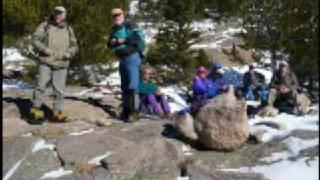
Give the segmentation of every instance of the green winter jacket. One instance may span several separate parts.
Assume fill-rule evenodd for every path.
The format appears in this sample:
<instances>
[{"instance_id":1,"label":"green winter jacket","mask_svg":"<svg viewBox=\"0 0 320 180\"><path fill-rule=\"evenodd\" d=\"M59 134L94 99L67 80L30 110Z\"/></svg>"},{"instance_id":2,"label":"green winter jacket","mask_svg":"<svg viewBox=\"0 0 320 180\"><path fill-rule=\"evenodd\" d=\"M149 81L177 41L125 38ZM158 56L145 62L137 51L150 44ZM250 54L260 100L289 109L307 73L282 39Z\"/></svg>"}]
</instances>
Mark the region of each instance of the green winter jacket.
<instances>
[{"instance_id":1,"label":"green winter jacket","mask_svg":"<svg viewBox=\"0 0 320 180\"><path fill-rule=\"evenodd\" d=\"M140 78L139 87L139 92L140 96L143 96L149 94L155 94L157 92L158 88L150 79L148 82L144 82L142 78Z\"/></svg>"},{"instance_id":2,"label":"green winter jacket","mask_svg":"<svg viewBox=\"0 0 320 180\"><path fill-rule=\"evenodd\" d=\"M293 72L291 72L287 73L283 78L278 71L273 76L271 80L270 87L270 88L274 88L276 89L283 85L287 86L290 90L297 91L299 87L299 84L297 78Z\"/></svg>"},{"instance_id":3,"label":"green winter jacket","mask_svg":"<svg viewBox=\"0 0 320 180\"><path fill-rule=\"evenodd\" d=\"M59 28L53 21L46 21L42 23L38 27L32 38L32 44L36 52L38 53L40 62L48 65L54 68L67 68L69 65L69 60L64 60L63 57L64 53L69 53L73 57L76 53L78 51L77 40L74 33L72 28L66 23L62 24ZM53 51L53 55L49 56L45 55L42 50L49 48Z\"/></svg>"}]
</instances>

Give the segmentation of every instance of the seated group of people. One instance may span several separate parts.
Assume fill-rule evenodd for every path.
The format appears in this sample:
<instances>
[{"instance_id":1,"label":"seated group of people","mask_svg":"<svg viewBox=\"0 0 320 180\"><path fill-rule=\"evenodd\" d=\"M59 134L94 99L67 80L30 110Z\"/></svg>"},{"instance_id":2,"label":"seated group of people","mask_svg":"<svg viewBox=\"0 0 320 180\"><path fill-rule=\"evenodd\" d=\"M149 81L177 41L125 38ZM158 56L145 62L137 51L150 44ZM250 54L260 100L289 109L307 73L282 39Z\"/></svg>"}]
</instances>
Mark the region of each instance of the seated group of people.
<instances>
[{"instance_id":1,"label":"seated group of people","mask_svg":"<svg viewBox=\"0 0 320 180\"><path fill-rule=\"evenodd\" d=\"M253 65L249 65L249 70L243 75L243 86L236 89L236 95L244 98L247 100L260 100L261 106L271 105L279 109L280 111L289 113L296 114L295 109L298 105L297 100L298 87L299 87L296 76L290 71L287 64L281 63L277 71L273 75L271 82L269 86L266 84L264 75L256 71ZM192 89L191 106L181 110L178 114L183 115L187 113L194 115L198 112L198 110L206 104L208 100L213 98L218 95L227 91L228 89L228 85L223 75L221 63L214 63L210 71L206 67L202 66L197 69L197 73L193 80ZM170 110L168 102L165 96L161 94L156 85L150 81L151 68L144 68L142 71L142 77L140 81L139 91L141 100L140 109L146 109L150 113L162 116L170 116Z\"/></svg>"}]
</instances>

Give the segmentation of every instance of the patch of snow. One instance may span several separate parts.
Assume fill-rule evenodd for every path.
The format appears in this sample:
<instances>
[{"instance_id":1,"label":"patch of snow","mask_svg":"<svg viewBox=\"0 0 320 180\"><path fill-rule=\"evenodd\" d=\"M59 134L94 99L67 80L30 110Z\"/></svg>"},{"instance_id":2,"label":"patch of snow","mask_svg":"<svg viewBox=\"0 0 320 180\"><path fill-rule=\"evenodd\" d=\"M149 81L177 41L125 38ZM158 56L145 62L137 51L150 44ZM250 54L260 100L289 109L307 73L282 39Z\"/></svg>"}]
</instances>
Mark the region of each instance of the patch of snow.
<instances>
[{"instance_id":1,"label":"patch of snow","mask_svg":"<svg viewBox=\"0 0 320 180\"><path fill-rule=\"evenodd\" d=\"M122 90L116 86L111 86L105 85L107 86L102 85L102 86L95 87L87 89L85 89L79 92L75 93L66 93L66 96L76 97L85 98L90 98L88 97L95 98L102 98L109 94L113 94Z\"/></svg>"},{"instance_id":2,"label":"patch of snow","mask_svg":"<svg viewBox=\"0 0 320 180\"><path fill-rule=\"evenodd\" d=\"M189 147L185 145L182 146L182 151L185 152L187 152L191 151L190 147Z\"/></svg>"},{"instance_id":3,"label":"patch of snow","mask_svg":"<svg viewBox=\"0 0 320 180\"><path fill-rule=\"evenodd\" d=\"M305 149L319 145L319 138L312 139L310 140L306 140L294 137L290 137L284 141L288 150L293 156L297 156L300 152L301 151Z\"/></svg>"},{"instance_id":4,"label":"patch of snow","mask_svg":"<svg viewBox=\"0 0 320 180\"><path fill-rule=\"evenodd\" d=\"M90 130L86 130L79 132L75 132L68 134L71 136L80 136L81 135L90 133L94 131L94 129L92 128L88 129Z\"/></svg>"},{"instance_id":5,"label":"patch of snow","mask_svg":"<svg viewBox=\"0 0 320 180\"><path fill-rule=\"evenodd\" d=\"M99 165L101 160L105 158L106 158L112 154L111 152L107 152L107 153L100 156L98 156L94 158L87 162L90 164L97 165Z\"/></svg>"},{"instance_id":6,"label":"patch of snow","mask_svg":"<svg viewBox=\"0 0 320 180\"><path fill-rule=\"evenodd\" d=\"M59 168L61 169L51 171L47 173L44 174L40 179L52 178L56 179L54 178L58 178L60 177L72 174L73 171L71 170L64 170L64 168Z\"/></svg>"},{"instance_id":7,"label":"patch of snow","mask_svg":"<svg viewBox=\"0 0 320 180\"><path fill-rule=\"evenodd\" d=\"M246 101L246 104L252 106L256 106L260 105L260 102L258 101Z\"/></svg>"},{"instance_id":8,"label":"patch of snow","mask_svg":"<svg viewBox=\"0 0 320 180\"><path fill-rule=\"evenodd\" d=\"M287 136L291 131L298 130L302 130L319 131L318 122L319 124L319 119L318 115L308 115L300 117L283 113L281 113L281 114L275 117L261 117L257 116L249 121L250 128L250 132L253 133L259 131L264 130L268 131L262 136L262 142L266 142L279 138ZM276 129L268 127L264 125L255 125L260 122L270 122L278 124L281 124L281 129Z\"/></svg>"},{"instance_id":9,"label":"patch of snow","mask_svg":"<svg viewBox=\"0 0 320 180\"><path fill-rule=\"evenodd\" d=\"M288 135L290 133L286 131L281 131L274 128L268 127L270 126L262 125L257 125L255 126L250 126L250 133L254 133L253 134L258 131L264 131L267 133L264 133L261 139L262 142L268 142L273 140L280 139Z\"/></svg>"},{"instance_id":10,"label":"patch of snow","mask_svg":"<svg viewBox=\"0 0 320 180\"><path fill-rule=\"evenodd\" d=\"M215 30L217 23L214 22L210 19L204 19L200 21L195 21L191 23L191 28L195 31L201 32L203 33L213 31Z\"/></svg>"},{"instance_id":11,"label":"patch of snow","mask_svg":"<svg viewBox=\"0 0 320 180\"><path fill-rule=\"evenodd\" d=\"M46 144L45 140L39 140L39 141L35 143L32 151L34 153L40 150L45 149L54 150L55 146L54 144Z\"/></svg>"},{"instance_id":12,"label":"patch of snow","mask_svg":"<svg viewBox=\"0 0 320 180\"><path fill-rule=\"evenodd\" d=\"M271 156L265 157L261 159L260 160L260 161L271 162L282 160L285 160L291 157L295 157L303 150L319 145L319 138L317 138L309 140L305 140L298 138L292 137L290 137L283 141L286 145L287 151L281 152L272 153Z\"/></svg>"},{"instance_id":13,"label":"patch of snow","mask_svg":"<svg viewBox=\"0 0 320 180\"><path fill-rule=\"evenodd\" d=\"M221 44L226 41L233 38L235 34L240 33L242 30L242 28L228 28L227 30L217 33L209 33L205 35L211 35L215 37L211 40L209 41L212 43L201 43L193 44L190 48L194 49L203 48L212 49L216 49L220 50L222 48Z\"/></svg>"},{"instance_id":14,"label":"patch of snow","mask_svg":"<svg viewBox=\"0 0 320 180\"><path fill-rule=\"evenodd\" d=\"M15 79L3 79L2 87L3 91L18 90L24 91L28 91L33 90L33 86L29 84L19 80Z\"/></svg>"},{"instance_id":15,"label":"patch of snow","mask_svg":"<svg viewBox=\"0 0 320 180\"><path fill-rule=\"evenodd\" d=\"M291 157L289 153L286 151L284 152L280 152L272 153L271 156L265 157L260 159L260 161L269 162L269 163L272 162L280 160L284 160L289 158L290 157Z\"/></svg>"},{"instance_id":16,"label":"patch of snow","mask_svg":"<svg viewBox=\"0 0 320 180\"><path fill-rule=\"evenodd\" d=\"M168 97L169 103L169 105L172 113L173 112L180 111L182 109L187 107L188 106L184 99L177 93L181 93L181 91L178 87L174 86L167 86L169 87L164 87L160 88L161 93L162 93Z\"/></svg>"},{"instance_id":17,"label":"patch of snow","mask_svg":"<svg viewBox=\"0 0 320 180\"><path fill-rule=\"evenodd\" d=\"M18 168L23 161L25 160L26 156L25 156L21 159L15 164L13 166L5 175L3 178L3 180L9 180Z\"/></svg>"},{"instance_id":18,"label":"patch of snow","mask_svg":"<svg viewBox=\"0 0 320 180\"><path fill-rule=\"evenodd\" d=\"M189 176L183 177L179 176L178 178L177 176L177 180L190 180L190 177Z\"/></svg>"},{"instance_id":19,"label":"patch of snow","mask_svg":"<svg viewBox=\"0 0 320 180\"><path fill-rule=\"evenodd\" d=\"M11 47L12 48L2 49L2 58L3 64L4 64L10 61L24 61L27 59L20 54L18 49Z\"/></svg>"},{"instance_id":20,"label":"patch of snow","mask_svg":"<svg viewBox=\"0 0 320 180\"><path fill-rule=\"evenodd\" d=\"M24 137L31 137L33 134L29 132L20 136Z\"/></svg>"},{"instance_id":21,"label":"patch of snow","mask_svg":"<svg viewBox=\"0 0 320 180\"><path fill-rule=\"evenodd\" d=\"M288 179L289 176L291 180L299 180L303 179L314 180L318 180L319 176L319 170L318 172L319 164L319 157L313 158L315 159L302 158L296 161L292 161L286 160L271 164L272 165L262 165L251 167L244 167L237 169L222 169L223 171L242 172L251 172L262 173L267 177L272 179L273 180L279 180Z\"/></svg>"},{"instance_id":22,"label":"patch of snow","mask_svg":"<svg viewBox=\"0 0 320 180\"><path fill-rule=\"evenodd\" d=\"M139 8L138 7L139 1L137 0L132 0L130 3L129 8L129 12L127 12L131 15L134 15L138 13L139 12Z\"/></svg>"},{"instance_id":23,"label":"patch of snow","mask_svg":"<svg viewBox=\"0 0 320 180\"><path fill-rule=\"evenodd\" d=\"M193 154L191 150L190 146L183 145L182 148L182 152L183 150L184 155L188 156L192 156Z\"/></svg>"},{"instance_id":24,"label":"patch of snow","mask_svg":"<svg viewBox=\"0 0 320 180\"><path fill-rule=\"evenodd\" d=\"M97 84L100 85L107 85L116 86L120 86L121 84L120 75L118 71L116 72L115 72L111 74L103 81Z\"/></svg>"}]
</instances>

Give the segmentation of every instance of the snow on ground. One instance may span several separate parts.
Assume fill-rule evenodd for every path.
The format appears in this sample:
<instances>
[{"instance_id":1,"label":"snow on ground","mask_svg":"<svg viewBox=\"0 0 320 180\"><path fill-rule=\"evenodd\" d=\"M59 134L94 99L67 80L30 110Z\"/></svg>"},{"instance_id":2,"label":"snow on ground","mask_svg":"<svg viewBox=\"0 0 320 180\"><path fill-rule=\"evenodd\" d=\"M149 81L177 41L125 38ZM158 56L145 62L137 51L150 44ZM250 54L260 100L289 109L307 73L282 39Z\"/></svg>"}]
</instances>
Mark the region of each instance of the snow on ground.
<instances>
[{"instance_id":1,"label":"snow on ground","mask_svg":"<svg viewBox=\"0 0 320 180\"><path fill-rule=\"evenodd\" d=\"M167 96L169 101L169 105L171 109L172 112L180 111L182 109L188 106L184 99L178 94L184 92L179 88L175 86L170 86L168 87L164 87L160 88L161 93L162 93Z\"/></svg>"},{"instance_id":2,"label":"snow on ground","mask_svg":"<svg viewBox=\"0 0 320 180\"><path fill-rule=\"evenodd\" d=\"M121 82L120 81L120 75L118 71L113 73L112 73L103 81L97 84L98 85L102 85L100 86L104 85L119 86L120 86Z\"/></svg>"},{"instance_id":3,"label":"snow on ground","mask_svg":"<svg viewBox=\"0 0 320 180\"><path fill-rule=\"evenodd\" d=\"M319 145L319 138L317 138L309 140L302 139L294 137L290 137L286 139L282 142L286 145L287 150L282 152L276 152L271 154L270 156L262 158L259 160L265 162L270 163L281 160L287 160L290 158L298 156L300 152L306 149Z\"/></svg>"},{"instance_id":4,"label":"snow on ground","mask_svg":"<svg viewBox=\"0 0 320 180\"><path fill-rule=\"evenodd\" d=\"M135 15L139 10L138 6L139 2L138 0L133 0L130 2L129 9L129 13L128 11L129 15Z\"/></svg>"},{"instance_id":5,"label":"snow on ground","mask_svg":"<svg viewBox=\"0 0 320 180\"><path fill-rule=\"evenodd\" d=\"M98 165L99 165L101 160L105 158L106 158L112 154L111 152L107 152L107 153L100 156L98 156L88 161L89 164Z\"/></svg>"},{"instance_id":6,"label":"snow on ground","mask_svg":"<svg viewBox=\"0 0 320 180\"><path fill-rule=\"evenodd\" d=\"M113 92L113 91L107 88L99 87L97 88L93 87L95 88L85 89L79 92L75 93L66 93L66 97L67 96L82 98L102 98L109 94L112 94Z\"/></svg>"},{"instance_id":7,"label":"snow on ground","mask_svg":"<svg viewBox=\"0 0 320 180\"><path fill-rule=\"evenodd\" d=\"M184 155L189 156L193 155L192 150L191 152L191 147L190 146L182 145L182 150L184 154Z\"/></svg>"},{"instance_id":8,"label":"snow on ground","mask_svg":"<svg viewBox=\"0 0 320 180\"><path fill-rule=\"evenodd\" d=\"M319 119L318 114L314 115L307 115L298 117L294 115L284 114L286 113L281 113L281 114L275 117L261 117L257 116L249 121L251 134L252 133L254 133L258 131L262 131L263 130L267 132L263 135L262 140L263 142L267 142L272 140L281 138L286 136L291 132L295 130L302 130L319 131L319 125L318 127ZM262 122L271 122L282 125L280 129L276 129L268 127L265 125L255 125Z\"/></svg>"},{"instance_id":9,"label":"snow on ground","mask_svg":"<svg viewBox=\"0 0 320 180\"><path fill-rule=\"evenodd\" d=\"M20 91L27 90L25 91L33 90L33 86L29 84L19 80L15 79L3 79L2 83L2 87L3 91L18 90L22 90Z\"/></svg>"},{"instance_id":10,"label":"snow on ground","mask_svg":"<svg viewBox=\"0 0 320 180\"><path fill-rule=\"evenodd\" d=\"M44 174L40 179L48 179L46 178L54 179L64 176L71 174L72 174L73 171L71 170L64 170L64 168L59 168L61 169L51 171Z\"/></svg>"},{"instance_id":11,"label":"snow on ground","mask_svg":"<svg viewBox=\"0 0 320 180\"><path fill-rule=\"evenodd\" d=\"M34 147L32 151L34 153L40 150L45 149L54 150L55 146L54 144L48 144L44 141L46 140L41 140L37 142L34 144Z\"/></svg>"},{"instance_id":12,"label":"snow on ground","mask_svg":"<svg viewBox=\"0 0 320 180\"><path fill-rule=\"evenodd\" d=\"M269 165L263 165L251 167L244 167L237 169L222 169L223 171L244 172L255 172L262 173L269 178L273 180L282 180L286 179L295 180L299 180L303 179L308 180L318 180L319 176L319 157L312 159L305 157L306 158L302 158L295 161L285 160Z\"/></svg>"},{"instance_id":13,"label":"snow on ground","mask_svg":"<svg viewBox=\"0 0 320 180\"><path fill-rule=\"evenodd\" d=\"M213 22L212 19L204 19L200 21L195 21L191 23L191 28L195 31L197 31L203 33L214 31L216 27L217 23Z\"/></svg>"},{"instance_id":14,"label":"snow on ground","mask_svg":"<svg viewBox=\"0 0 320 180\"><path fill-rule=\"evenodd\" d=\"M91 129L80 131L82 132L75 132L68 134L71 136L80 136L81 135L90 133L94 131L94 129L93 128L89 128Z\"/></svg>"},{"instance_id":15,"label":"snow on ground","mask_svg":"<svg viewBox=\"0 0 320 180\"><path fill-rule=\"evenodd\" d=\"M214 39L211 40L212 43L200 43L192 45L190 48L197 49L203 48L208 49L216 49L220 50L222 47L222 45L221 44L226 41L232 39L234 35L241 32L242 28L229 28L226 30L218 33L214 33Z\"/></svg>"},{"instance_id":16,"label":"snow on ground","mask_svg":"<svg viewBox=\"0 0 320 180\"><path fill-rule=\"evenodd\" d=\"M315 146L319 145L319 138L312 139L310 140L306 140L294 137L289 137L288 139L284 140L284 144L285 143L288 150L293 156L297 156L300 152L301 151Z\"/></svg>"},{"instance_id":17,"label":"snow on ground","mask_svg":"<svg viewBox=\"0 0 320 180\"><path fill-rule=\"evenodd\" d=\"M3 178L3 180L9 180L11 177L15 172L21 164L26 158L26 156L25 156L22 158L15 164L13 166L5 175Z\"/></svg>"},{"instance_id":18,"label":"snow on ground","mask_svg":"<svg viewBox=\"0 0 320 180\"><path fill-rule=\"evenodd\" d=\"M11 47L12 48L2 49L2 58L3 64L4 64L10 61L23 61L27 59L21 55L18 50L18 49Z\"/></svg>"},{"instance_id":19,"label":"snow on ground","mask_svg":"<svg viewBox=\"0 0 320 180\"><path fill-rule=\"evenodd\" d=\"M178 178L177 176L177 180L190 180L189 176L183 177L179 176Z\"/></svg>"},{"instance_id":20,"label":"snow on ground","mask_svg":"<svg viewBox=\"0 0 320 180\"><path fill-rule=\"evenodd\" d=\"M250 127L250 131L252 132L264 130L267 133L263 134L262 141L266 142L277 139L283 139L282 142L286 145L286 150L282 152L276 152L267 157L261 158L260 161L269 163L273 163L269 165L262 165L251 167L243 167L239 169L222 169L226 171L249 172L260 172L264 174L268 177L272 178L272 180L278 180L287 179L289 176L291 180L298 180L303 179L314 180L318 178L318 170L319 166L318 157L314 159L302 158L295 161L291 161L290 158L297 157L301 151L313 147L319 146L319 138L311 139L302 139L294 137L286 137L289 133L295 130L303 130L314 131L319 132L319 119L318 115L308 115L300 117L283 113L275 117L266 117L262 118L257 116L249 121ZM269 127L265 125L255 125L262 122L271 122L276 123L281 125L281 129L276 129Z\"/></svg>"}]
</instances>

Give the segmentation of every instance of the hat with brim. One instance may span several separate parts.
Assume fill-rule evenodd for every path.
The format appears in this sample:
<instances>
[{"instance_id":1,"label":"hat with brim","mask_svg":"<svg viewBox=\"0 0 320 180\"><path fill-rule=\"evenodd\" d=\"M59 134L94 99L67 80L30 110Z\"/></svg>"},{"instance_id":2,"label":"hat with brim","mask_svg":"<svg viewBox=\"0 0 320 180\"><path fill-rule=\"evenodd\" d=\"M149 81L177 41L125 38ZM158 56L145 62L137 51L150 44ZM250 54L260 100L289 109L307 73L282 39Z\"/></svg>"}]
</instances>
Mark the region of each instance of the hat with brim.
<instances>
[{"instance_id":1,"label":"hat with brim","mask_svg":"<svg viewBox=\"0 0 320 180\"><path fill-rule=\"evenodd\" d=\"M124 13L122 9L120 8L114 8L114 10L113 8L111 12L112 16L122 14Z\"/></svg>"},{"instance_id":2,"label":"hat with brim","mask_svg":"<svg viewBox=\"0 0 320 180\"><path fill-rule=\"evenodd\" d=\"M66 12L66 9L62 6L56 6L55 8L54 6L54 11L57 12Z\"/></svg>"}]
</instances>

